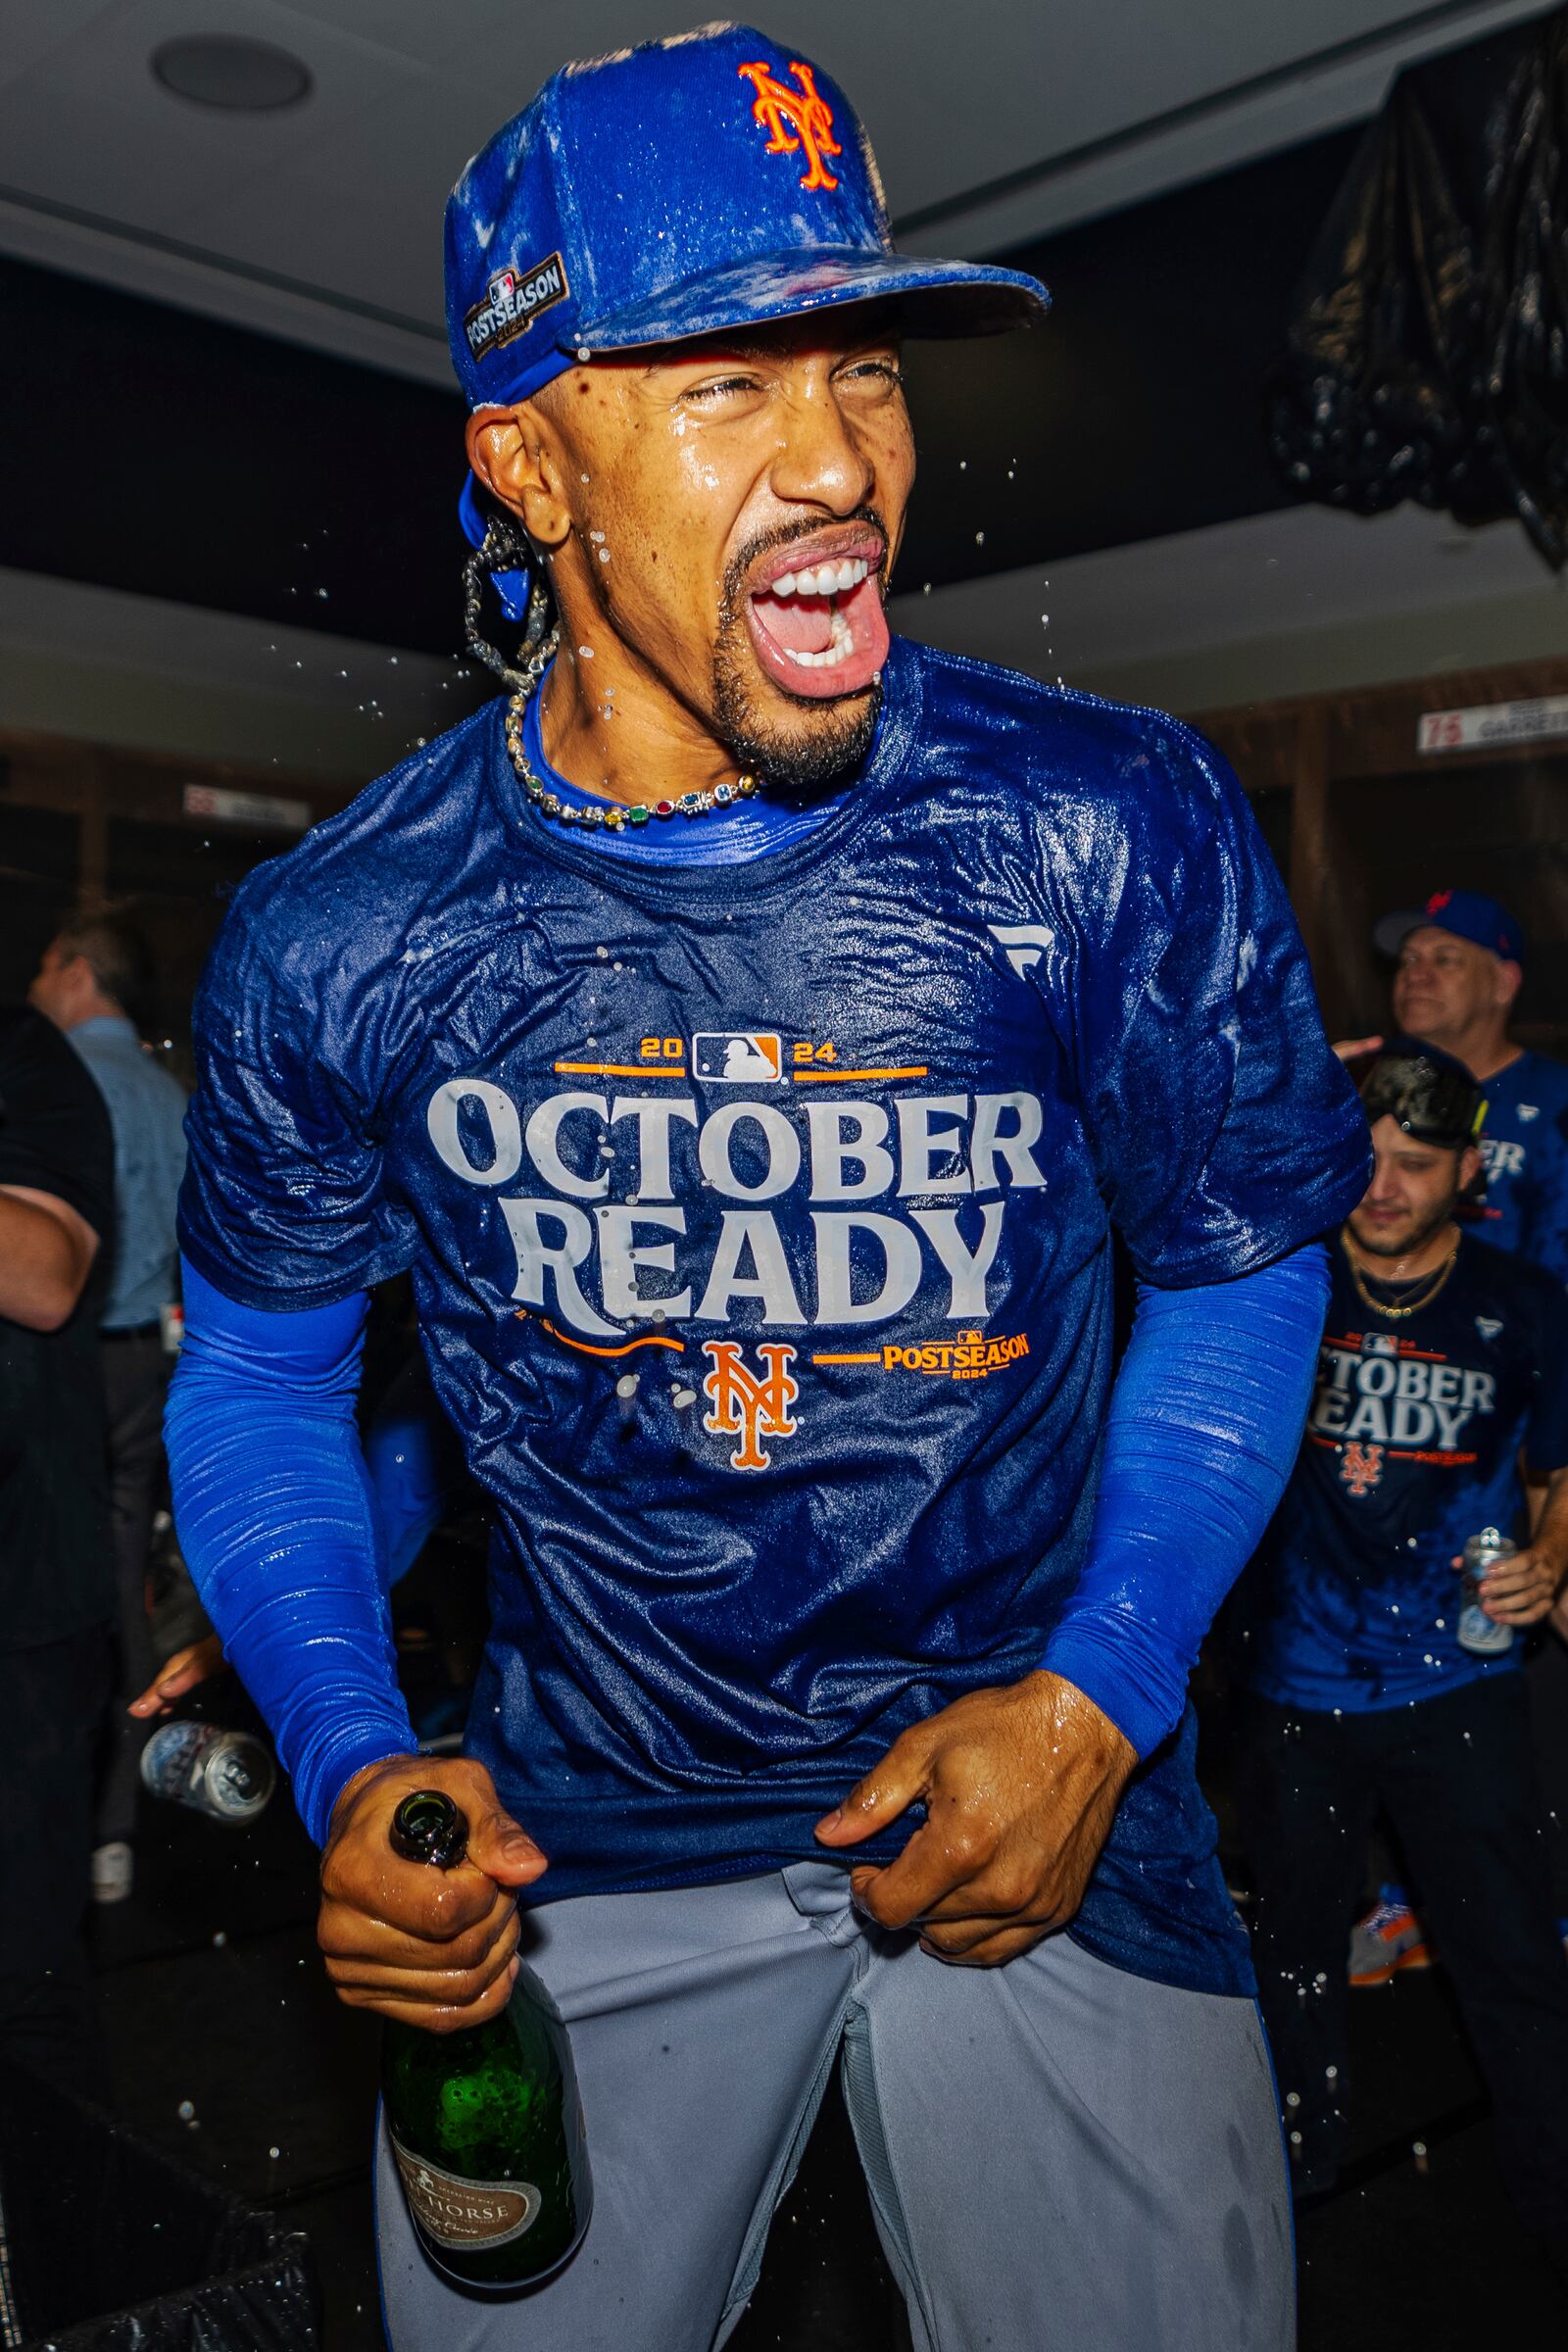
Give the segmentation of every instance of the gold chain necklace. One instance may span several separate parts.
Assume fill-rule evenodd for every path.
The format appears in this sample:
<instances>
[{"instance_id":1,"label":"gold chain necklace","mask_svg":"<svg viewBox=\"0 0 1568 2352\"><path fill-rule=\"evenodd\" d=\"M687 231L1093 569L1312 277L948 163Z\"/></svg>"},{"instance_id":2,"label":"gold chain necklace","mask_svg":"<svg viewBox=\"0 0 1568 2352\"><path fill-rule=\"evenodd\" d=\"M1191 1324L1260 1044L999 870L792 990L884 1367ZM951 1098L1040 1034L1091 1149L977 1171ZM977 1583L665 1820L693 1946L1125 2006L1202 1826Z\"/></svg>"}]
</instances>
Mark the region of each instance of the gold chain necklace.
<instances>
[{"instance_id":1,"label":"gold chain necklace","mask_svg":"<svg viewBox=\"0 0 1568 2352\"><path fill-rule=\"evenodd\" d=\"M1448 1280L1454 1266L1461 1237L1457 1229L1446 1257L1428 1280L1428 1286L1423 1295L1396 1305L1384 1303L1372 1296L1348 1242L1342 1238L1342 1246L1356 1293L1362 1303L1374 1312L1390 1319L1405 1319L1433 1303Z\"/></svg>"}]
</instances>

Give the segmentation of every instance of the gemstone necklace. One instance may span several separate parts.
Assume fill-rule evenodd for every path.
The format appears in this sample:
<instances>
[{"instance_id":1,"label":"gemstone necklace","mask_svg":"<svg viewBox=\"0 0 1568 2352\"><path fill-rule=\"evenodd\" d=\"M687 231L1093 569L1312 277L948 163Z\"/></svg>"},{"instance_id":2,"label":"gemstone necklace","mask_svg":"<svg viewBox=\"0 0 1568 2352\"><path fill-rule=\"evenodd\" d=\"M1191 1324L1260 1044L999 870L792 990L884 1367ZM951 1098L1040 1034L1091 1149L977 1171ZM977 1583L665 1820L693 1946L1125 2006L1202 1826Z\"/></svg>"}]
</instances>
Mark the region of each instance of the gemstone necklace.
<instances>
[{"instance_id":1,"label":"gemstone necklace","mask_svg":"<svg viewBox=\"0 0 1568 2352\"><path fill-rule=\"evenodd\" d=\"M506 747L525 797L543 817L566 824L616 832L643 827L653 818L668 819L677 813L692 819L736 806L757 794L757 778L749 772L703 792L692 791L655 803L579 808L546 786L533 769L523 746L523 726L528 695L519 691L509 704L505 726Z\"/></svg>"}]
</instances>

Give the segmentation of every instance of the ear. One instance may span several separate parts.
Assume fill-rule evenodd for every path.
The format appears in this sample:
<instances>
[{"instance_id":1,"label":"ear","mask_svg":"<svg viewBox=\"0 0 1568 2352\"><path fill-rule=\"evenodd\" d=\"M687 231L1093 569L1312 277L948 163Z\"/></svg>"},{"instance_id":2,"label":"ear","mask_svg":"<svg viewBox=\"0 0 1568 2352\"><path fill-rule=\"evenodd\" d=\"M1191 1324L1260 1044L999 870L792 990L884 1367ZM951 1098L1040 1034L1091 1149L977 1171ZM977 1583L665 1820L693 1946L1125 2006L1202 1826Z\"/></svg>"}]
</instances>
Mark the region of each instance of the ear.
<instances>
[{"instance_id":1,"label":"ear","mask_svg":"<svg viewBox=\"0 0 1568 2352\"><path fill-rule=\"evenodd\" d=\"M1458 1171L1458 1188L1461 1195L1469 1192L1479 1179L1483 1169L1483 1156L1477 1146L1469 1146L1461 1152Z\"/></svg>"},{"instance_id":2,"label":"ear","mask_svg":"<svg viewBox=\"0 0 1568 2352\"><path fill-rule=\"evenodd\" d=\"M1498 1008L1505 1010L1518 995L1522 982L1522 967L1518 962L1498 956L1494 1000Z\"/></svg>"},{"instance_id":3,"label":"ear","mask_svg":"<svg viewBox=\"0 0 1568 2352\"><path fill-rule=\"evenodd\" d=\"M482 410L469 417L465 437L471 471L494 497L519 518L530 540L548 553L562 546L570 534L571 518L564 493L564 476L532 403L510 410Z\"/></svg>"}]
</instances>

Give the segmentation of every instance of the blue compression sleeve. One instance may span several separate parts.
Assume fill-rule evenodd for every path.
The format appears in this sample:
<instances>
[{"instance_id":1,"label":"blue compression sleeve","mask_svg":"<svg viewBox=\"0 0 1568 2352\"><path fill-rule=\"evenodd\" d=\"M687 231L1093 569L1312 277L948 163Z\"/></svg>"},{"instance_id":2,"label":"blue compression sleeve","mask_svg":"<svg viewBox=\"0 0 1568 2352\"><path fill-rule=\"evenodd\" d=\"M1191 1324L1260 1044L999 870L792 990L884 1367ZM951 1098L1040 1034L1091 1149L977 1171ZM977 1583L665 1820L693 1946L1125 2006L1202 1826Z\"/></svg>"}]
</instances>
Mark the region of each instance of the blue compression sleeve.
<instances>
[{"instance_id":1,"label":"blue compression sleeve","mask_svg":"<svg viewBox=\"0 0 1568 2352\"><path fill-rule=\"evenodd\" d=\"M373 1514L354 1415L368 1300L364 1295L303 1312L263 1312L229 1300L187 1262L183 1265L185 1339L171 1390L165 1432L180 1544L210 1618L273 1735L310 1835L324 1843L333 1804L347 1782L368 1763L416 1748L407 1709L398 1687Z\"/></svg>"},{"instance_id":2,"label":"blue compression sleeve","mask_svg":"<svg viewBox=\"0 0 1568 2352\"><path fill-rule=\"evenodd\" d=\"M1259 1271L1224 1284L1165 1292L1141 1285L1133 1333L1114 1385L1106 1424L1098 1495L1085 1569L1041 1662L1084 1690L1145 1758L1183 1715L1189 1675L1214 1614L1260 1539L1295 1464L1310 1394L1329 1293L1328 1253L1315 1243Z\"/></svg>"}]
</instances>

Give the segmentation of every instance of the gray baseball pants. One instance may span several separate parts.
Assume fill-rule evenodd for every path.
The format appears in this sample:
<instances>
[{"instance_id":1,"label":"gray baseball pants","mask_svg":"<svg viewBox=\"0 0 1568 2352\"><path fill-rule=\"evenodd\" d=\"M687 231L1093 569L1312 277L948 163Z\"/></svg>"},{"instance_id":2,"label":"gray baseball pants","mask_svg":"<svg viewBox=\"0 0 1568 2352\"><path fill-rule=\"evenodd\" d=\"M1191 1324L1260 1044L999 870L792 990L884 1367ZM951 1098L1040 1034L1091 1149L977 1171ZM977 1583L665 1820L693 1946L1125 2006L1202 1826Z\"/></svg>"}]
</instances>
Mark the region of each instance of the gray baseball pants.
<instances>
[{"instance_id":1,"label":"gray baseball pants","mask_svg":"<svg viewBox=\"0 0 1568 2352\"><path fill-rule=\"evenodd\" d=\"M421 2257L383 2137L376 2174L383 2306L392 2352L712 2352L733 2329L755 2285L771 2218L793 2176L836 2056L884 2251L906 2297L917 2352L1293 2352L1295 2339L1292 2226L1270 2062L1251 2002L1169 1988L1105 1965L1060 1935L997 1970L954 1968L874 1928L850 1906L844 1869L812 1862L722 1886L568 1899L532 1913L523 1951L557 1998L572 2034L595 2183L594 2219L578 2255L551 2280L508 2301L466 2297Z\"/></svg>"}]
</instances>

